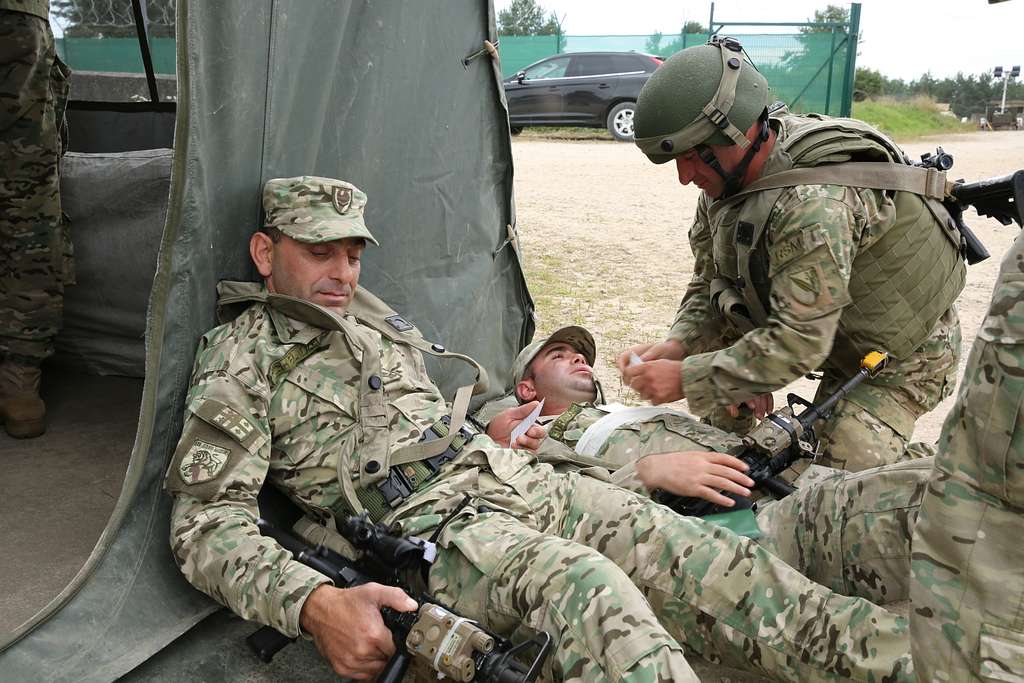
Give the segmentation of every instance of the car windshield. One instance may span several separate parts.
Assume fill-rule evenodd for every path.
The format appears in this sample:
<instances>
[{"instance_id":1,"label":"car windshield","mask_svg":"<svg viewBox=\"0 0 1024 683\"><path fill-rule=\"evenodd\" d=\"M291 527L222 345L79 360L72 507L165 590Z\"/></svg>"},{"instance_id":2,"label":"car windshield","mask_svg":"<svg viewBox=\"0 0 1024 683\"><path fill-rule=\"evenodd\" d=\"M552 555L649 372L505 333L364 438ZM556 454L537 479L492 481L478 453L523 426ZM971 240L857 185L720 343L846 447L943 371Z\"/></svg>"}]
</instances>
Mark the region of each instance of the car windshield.
<instances>
[{"instance_id":1,"label":"car windshield","mask_svg":"<svg viewBox=\"0 0 1024 683\"><path fill-rule=\"evenodd\" d=\"M548 60L527 68L525 71L525 78L531 79L558 78L564 76L570 59L566 57Z\"/></svg>"}]
</instances>

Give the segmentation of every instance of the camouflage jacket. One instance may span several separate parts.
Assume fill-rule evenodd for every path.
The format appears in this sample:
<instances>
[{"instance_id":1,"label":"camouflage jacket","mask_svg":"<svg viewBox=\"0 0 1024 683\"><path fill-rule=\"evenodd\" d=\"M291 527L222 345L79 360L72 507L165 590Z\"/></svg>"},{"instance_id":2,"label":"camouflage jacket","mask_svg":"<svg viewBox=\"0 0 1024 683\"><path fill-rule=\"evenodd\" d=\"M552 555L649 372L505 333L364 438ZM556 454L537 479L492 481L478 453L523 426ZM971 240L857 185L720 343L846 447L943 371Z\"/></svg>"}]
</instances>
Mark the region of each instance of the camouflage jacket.
<instances>
[{"instance_id":1,"label":"camouflage jacket","mask_svg":"<svg viewBox=\"0 0 1024 683\"><path fill-rule=\"evenodd\" d=\"M200 341L186 403L184 429L164 482L174 497L171 534L173 554L189 582L245 618L268 624L291 636L299 635L299 615L306 596L327 578L297 562L275 542L260 535L255 525L258 514L257 495L266 481L276 486L312 517L326 521L349 513L343 488L346 468L358 467L362 435L359 420L362 353L379 353L390 451L418 441L424 430L450 410L429 376L418 350L392 341L348 315L343 317L360 339L341 331L329 331L294 319L265 304L256 303L232 321L208 332ZM482 489L475 482L481 467L507 474L532 462L526 455L497 448L485 435L478 435L453 465L397 509L388 522L401 518L408 534L440 522L423 502L461 500L461 491ZM509 509L501 499L488 499L491 508ZM418 508L419 517L405 513Z\"/></svg>"},{"instance_id":2,"label":"camouflage jacket","mask_svg":"<svg viewBox=\"0 0 1024 683\"><path fill-rule=\"evenodd\" d=\"M723 267L715 259L729 257L722 252L722 236L716 234L708 215L715 202L702 192L688 239L695 259L694 271L667 338L681 341L689 353L682 365L682 383L690 409L698 415L707 415L717 406L733 404L780 388L808 372L826 366L826 359L837 354L837 332L843 311L851 302L849 287L854 260L896 222L896 206L887 192L832 185L802 185L783 190L771 210L765 230L771 308L768 324L742 335L712 304L710 284ZM921 365L917 350L900 363L892 363L876 381L881 385L903 385L902 369ZM789 167L778 143L765 164L764 175ZM837 369L842 376L856 371L855 364Z\"/></svg>"}]
</instances>

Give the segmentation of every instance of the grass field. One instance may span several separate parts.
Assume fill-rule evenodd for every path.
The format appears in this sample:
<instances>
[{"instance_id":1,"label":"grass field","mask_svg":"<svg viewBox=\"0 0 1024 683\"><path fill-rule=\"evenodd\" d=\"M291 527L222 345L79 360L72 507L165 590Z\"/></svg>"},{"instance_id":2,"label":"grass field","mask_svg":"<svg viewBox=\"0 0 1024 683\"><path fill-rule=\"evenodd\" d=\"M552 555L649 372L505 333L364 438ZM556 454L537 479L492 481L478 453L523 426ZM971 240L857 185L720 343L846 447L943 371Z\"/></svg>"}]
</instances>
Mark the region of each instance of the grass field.
<instances>
[{"instance_id":1,"label":"grass field","mask_svg":"<svg viewBox=\"0 0 1024 683\"><path fill-rule=\"evenodd\" d=\"M853 103L853 117L864 121L878 128L898 141L902 141L935 134L970 132L977 129L972 124L962 123L954 116L942 114L934 101L924 96L902 100L883 98Z\"/></svg>"}]
</instances>

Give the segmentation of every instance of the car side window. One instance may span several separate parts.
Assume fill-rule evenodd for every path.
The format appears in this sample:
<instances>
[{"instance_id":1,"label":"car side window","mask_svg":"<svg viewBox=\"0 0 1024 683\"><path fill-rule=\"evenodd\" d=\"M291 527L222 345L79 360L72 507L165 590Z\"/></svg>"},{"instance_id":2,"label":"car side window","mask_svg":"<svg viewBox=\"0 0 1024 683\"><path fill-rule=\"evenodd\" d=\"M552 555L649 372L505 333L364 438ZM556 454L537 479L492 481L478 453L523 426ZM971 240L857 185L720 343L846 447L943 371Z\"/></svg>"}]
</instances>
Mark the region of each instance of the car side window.
<instances>
[{"instance_id":1,"label":"car side window","mask_svg":"<svg viewBox=\"0 0 1024 683\"><path fill-rule=\"evenodd\" d=\"M643 58L629 55L613 55L614 73L620 73L641 72L645 71L645 66L643 62Z\"/></svg>"},{"instance_id":2,"label":"car side window","mask_svg":"<svg viewBox=\"0 0 1024 683\"><path fill-rule=\"evenodd\" d=\"M567 57L545 61L525 69L525 78L530 80L560 78L566 75L566 72L570 59Z\"/></svg>"},{"instance_id":3,"label":"car side window","mask_svg":"<svg viewBox=\"0 0 1024 683\"><path fill-rule=\"evenodd\" d=\"M612 74L617 72L611 55L587 55L573 57L572 62L565 74L570 77L575 76L586 76Z\"/></svg>"}]
</instances>

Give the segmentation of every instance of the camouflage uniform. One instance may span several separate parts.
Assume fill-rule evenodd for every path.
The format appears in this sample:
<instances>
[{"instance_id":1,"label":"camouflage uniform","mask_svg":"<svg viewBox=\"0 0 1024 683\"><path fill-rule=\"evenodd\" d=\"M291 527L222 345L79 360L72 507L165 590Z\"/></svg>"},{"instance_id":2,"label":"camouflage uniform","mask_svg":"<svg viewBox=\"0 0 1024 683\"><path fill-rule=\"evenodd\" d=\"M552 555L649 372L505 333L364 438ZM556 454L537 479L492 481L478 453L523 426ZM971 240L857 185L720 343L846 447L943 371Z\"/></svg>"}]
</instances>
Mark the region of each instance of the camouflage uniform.
<instances>
[{"instance_id":1,"label":"camouflage uniform","mask_svg":"<svg viewBox=\"0 0 1024 683\"><path fill-rule=\"evenodd\" d=\"M737 258L710 219L711 200L702 193L689 237L696 268L667 338L680 341L689 353L682 365L682 382L691 411L706 416L721 408L775 390L821 366L825 374L817 396L826 395L850 376L857 367L835 361L850 354L839 324L845 307L852 302L847 288L858 252L871 246L896 218L896 206L887 192L830 185L802 185L783 190L771 211L766 228L768 275L771 281L769 324L742 335L712 304L709 287L723 263ZM893 363L876 378L863 383L839 404L820 432L825 452L820 464L854 471L891 462L904 455L917 418L953 392L960 344L959 321L952 307L936 323L928 339L902 361ZM778 128L779 139L763 170L765 176L788 166L781 147L786 127ZM736 220L735 212L726 211L722 221Z\"/></svg>"},{"instance_id":2,"label":"camouflage uniform","mask_svg":"<svg viewBox=\"0 0 1024 683\"><path fill-rule=\"evenodd\" d=\"M790 680L914 680L904 620L861 599L838 596L806 579L753 543L703 521L683 518L637 495L581 473L558 474L526 453L506 450L479 434L448 464L382 519L413 535L428 536L468 495L470 503L440 533L438 558L429 571L429 589L454 608L500 632L545 630L557 643L545 674L558 680L696 680L682 654L682 643L708 658ZM185 576L196 586L240 614L296 637L303 602L324 577L296 562L256 528L258 491L269 480L312 517L327 521L348 514L355 492L347 490L364 473L381 469L360 464L378 444L366 442L369 398L382 395L385 456L414 443L450 409L428 376L418 350L348 312L342 317L309 304L299 315L332 316L336 330L286 315L252 286L252 304L234 320L209 332L201 341L188 394L183 433L165 479L173 497L171 548ZM380 370L367 382L362 374L368 364Z\"/></svg>"},{"instance_id":3,"label":"camouflage uniform","mask_svg":"<svg viewBox=\"0 0 1024 683\"><path fill-rule=\"evenodd\" d=\"M1024 547L1020 538L1024 525L1024 295L1024 234L1019 234L1002 263L990 306L972 349L957 400L944 425L934 470L922 507L914 545L911 623L914 656L922 670L922 681L1024 681Z\"/></svg>"},{"instance_id":4,"label":"camouflage uniform","mask_svg":"<svg viewBox=\"0 0 1024 683\"><path fill-rule=\"evenodd\" d=\"M866 598L879 605L908 599L911 539L923 493L932 467L932 458L923 457L852 474L813 465L798 481L798 492L780 501L763 501L758 504L757 521L763 535L757 542L809 578L841 594ZM615 484L641 494L648 493L635 474L634 461L649 454L686 451L729 452L741 443L739 438L676 412L669 412L659 416L622 425L613 431L598 449L595 457L608 463ZM561 416L544 419L553 436L542 443L541 456L551 461L573 457L564 453L563 446L574 448L586 429L608 413L593 405L576 405Z\"/></svg>"},{"instance_id":5,"label":"camouflage uniform","mask_svg":"<svg viewBox=\"0 0 1024 683\"><path fill-rule=\"evenodd\" d=\"M60 134L67 97L69 71L57 56L48 20L47 0L0 0L0 63L5 64L5 78L0 87L0 154L3 165L0 175L0 356L15 364L36 367L53 352L53 341L60 326L64 285L71 283L70 246L62 224L57 164L61 153Z\"/></svg>"}]
</instances>

